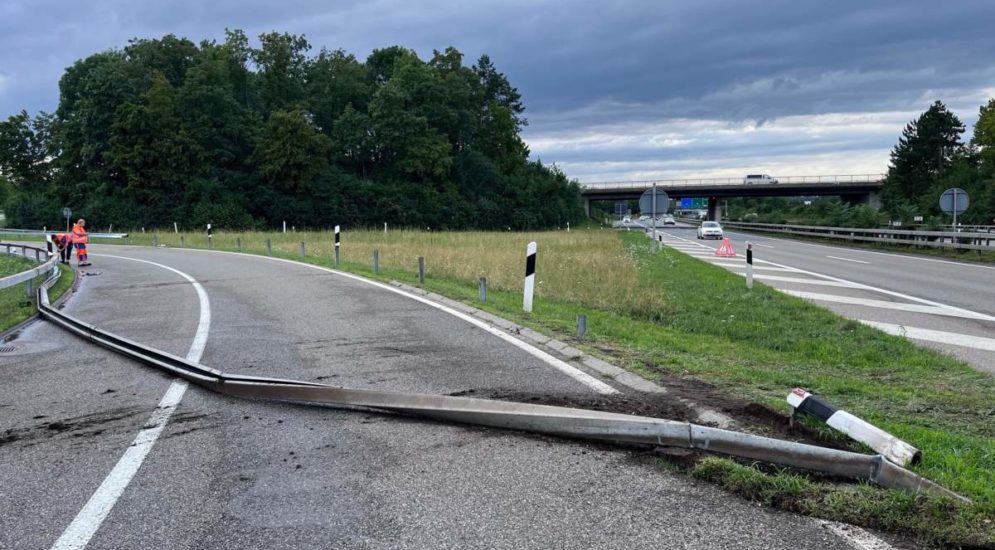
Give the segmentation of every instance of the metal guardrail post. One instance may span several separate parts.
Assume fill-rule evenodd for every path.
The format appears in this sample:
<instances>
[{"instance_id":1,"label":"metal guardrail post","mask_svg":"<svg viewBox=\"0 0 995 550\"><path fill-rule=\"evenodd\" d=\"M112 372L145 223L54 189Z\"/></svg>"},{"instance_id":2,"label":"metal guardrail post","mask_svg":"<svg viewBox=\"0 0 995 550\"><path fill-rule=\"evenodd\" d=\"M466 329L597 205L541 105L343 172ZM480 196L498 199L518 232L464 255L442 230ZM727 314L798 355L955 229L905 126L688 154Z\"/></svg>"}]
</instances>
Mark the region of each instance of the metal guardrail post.
<instances>
[{"instance_id":1,"label":"metal guardrail post","mask_svg":"<svg viewBox=\"0 0 995 550\"><path fill-rule=\"evenodd\" d=\"M185 248L185 237L184 235L180 235L180 246L181 248Z\"/></svg>"},{"instance_id":2,"label":"metal guardrail post","mask_svg":"<svg viewBox=\"0 0 995 550\"><path fill-rule=\"evenodd\" d=\"M378 275L380 270L379 262L380 258L379 257L379 249L373 249L373 272Z\"/></svg>"},{"instance_id":3,"label":"metal guardrail post","mask_svg":"<svg viewBox=\"0 0 995 550\"><path fill-rule=\"evenodd\" d=\"M487 295L487 284L486 277L480 277L478 282L479 290L479 301L482 303L486 303Z\"/></svg>"},{"instance_id":4,"label":"metal guardrail post","mask_svg":"<svg viewBox=\"0 0 995 550\"><path fill-rule=\"evenodd\" d=\"M25 288L26 296L29 302L31 300L33 292L32 289L32 279L27 279L24 284Z\"/></svg>"},{"instance_id":5,"label":"metal guardrail post","mask_svg":"<svg viewBox=\"0 0 995 550\"><path fill-rule=\"evenodd\" d=\"M577 319L577 338L582 339L586 336L587 328L587 315L578 315L576 319Z\"/></svg>"},{"instance_id":6,"label":"metal guardrail post","mask_svg":"<svg viewBox=\"0 0 995 550\"><path fill-rule=\"evenodd\" d=\"M272 250L272 246L271 239L268 238L266 241L267 253L270 257L271 256L273 255Z\"/></svg>"},{"instance_id":7,"label":"metal guardrail post","mask_svg":"<svg viewBox=\"0 0 995 550\"><path fill-rule=\"evenodd\" d=\"M306 257L305 250L305 242L301 241L299 245L299 254L302 259Z\"/></svg>"},{"instance_id":8,"label":"metal guardrail post","mask_svg":"<svg viewBox=\"0 0 995 550\"><path fill-rule=\"evenodd\" d=\"M237 251L240 252L242 252L241 240L240 237L237 237L236 240Z\"/></svg>"},{"instance_id":9,"label":"metal guardrail post","mask_svg":"<svg viewBox=\"0 0 995 550\"><path fill-rule=\"evenodd\" d=\"M424 257L419 256L417 260L418 264L418 276L419 282L423 284L425 280L425 264Z\"/></svg>"}]
</instances>

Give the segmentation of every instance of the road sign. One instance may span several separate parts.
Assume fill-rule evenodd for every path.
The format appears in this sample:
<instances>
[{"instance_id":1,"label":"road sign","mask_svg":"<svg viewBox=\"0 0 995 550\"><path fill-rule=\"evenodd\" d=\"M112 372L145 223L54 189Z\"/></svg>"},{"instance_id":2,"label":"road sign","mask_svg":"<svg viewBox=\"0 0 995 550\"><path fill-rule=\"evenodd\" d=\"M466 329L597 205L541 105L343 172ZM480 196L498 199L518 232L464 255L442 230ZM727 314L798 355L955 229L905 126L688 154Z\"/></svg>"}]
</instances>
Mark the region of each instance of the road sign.
<instances>
[{"instance_id":1,"label":"road sign","mask_svg":"<svg viewBox=\"0 0 995 550\"><path fill-rule=\"evenodd\" d=\"M654 203L653 196L654 188L646 190L641 196L639 200L639 208L642 214L648 214L654 211ZM656 213L664 213L668 210L669 204L669 198L666 192L656 189Z\"/></svg>"},{"instance_id":2,"label":"road sign","mask_svg":"<svg viewBox=\"0 0 995 550\"><path fill-rule=\"evenodd\" d=\"M72 211L69 207L64 207L62 211L62 215L66 218L70 218L72 215Z\"/></svg>"},{"instance_id":3,"label":"road sign","mask_svg":"<svg viewBox=\"0 0 995 550\"><path fill-rule=\"evenodd\" d=\"M942 193L939 200L939 206L944 213L951 214L960 214L966 211L969 205L969 196L963 189L957 188L951 188Z\"/></svg>"},{"instance_id":4,"label":"road sign","mask_svg":"<svg viewBox=\"0 0 995 550\"><path fill-rule=\"evenodd\" d=\"M707 198L701 197L696 198L684 198L680 199L680 208L684 210L692 210L703 209L707 208Z\"/></svg>"}]
</instances>

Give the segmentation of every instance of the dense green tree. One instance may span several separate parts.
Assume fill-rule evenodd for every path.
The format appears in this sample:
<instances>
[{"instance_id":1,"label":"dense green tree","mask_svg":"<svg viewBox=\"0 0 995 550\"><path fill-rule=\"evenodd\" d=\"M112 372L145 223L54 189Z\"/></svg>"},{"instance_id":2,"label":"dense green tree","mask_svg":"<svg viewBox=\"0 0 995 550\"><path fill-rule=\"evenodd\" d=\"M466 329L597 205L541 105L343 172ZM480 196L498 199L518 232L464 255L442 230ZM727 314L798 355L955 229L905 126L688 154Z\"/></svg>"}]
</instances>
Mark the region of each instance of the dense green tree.
<instances>
[{"instance_id":1,"label":"dense green tree","mask_svg":"<svg viewBox=\"0 0 995 550\"><path fill-rule=\"evenodd\" d=\"M2 198L9 217L25 227L57 223L60 206L68 205L96 226L137 227L169 226L174 221L186 227L267 227L285 220L299 227L382 224L438 228L549 228L583 217L578 190L561 172L530 161L519 133L526 123L520 95L485 55L469 68L456 48L435 51L427 62L400 45L376 50L363 62L343 51L323 49L309 57L310 45L303 36L274 32L261 34L256 48L241 30L226 30L224 42L194 42L171 35L156 39L135 39L122 49L96 53L69 66L59 82L60 102L55 114L31 118L23 111L0 124L0 176L5 183Z\"/></svg>"}]
</instances>

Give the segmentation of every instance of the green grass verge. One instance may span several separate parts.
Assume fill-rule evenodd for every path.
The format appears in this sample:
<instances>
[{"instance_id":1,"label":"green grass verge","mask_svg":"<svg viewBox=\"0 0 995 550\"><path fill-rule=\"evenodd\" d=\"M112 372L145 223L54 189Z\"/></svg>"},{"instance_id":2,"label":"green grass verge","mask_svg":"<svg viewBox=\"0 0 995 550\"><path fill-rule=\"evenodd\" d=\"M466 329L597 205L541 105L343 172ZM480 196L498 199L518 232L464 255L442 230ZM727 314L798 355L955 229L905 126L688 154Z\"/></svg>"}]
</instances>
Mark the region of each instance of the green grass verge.
<instances>
[{"instance_id":1,"label":"green grass verge","mask_svg":"<svg viewBox=\"0 0 995 550\"><path fill-rule=\"evenodd\" d=\"M730 474L720 474L710 460L695 475L711 478L746 498L757 498L733 482L750 474L751 483L764 486L762 502L799 512L815 513L816 503L825 505L817 516L913 535L925 543L995 545L995 409L995 380L955 359L918 346L905 339L891 336L760 284L747 292L741 276L668 249L654 253L652 243L640 233L619 233L620 243L639 268L640 282L631 289L636 299L629 304L597 309L575 302L545 299L537 301L532 314L522 312L519 292L489 290L487 304L477 304L477 282L432 276L430 257L426 282L420 286L412 270L386 269L375 275L368 264L343 263L340 269L381 280L397 280L463 301L535 329L571 340L577 314L588 315L588 337L574 344L646 376L684 376L706 381L739 396L786 411L785 394L795 386L805 387L921 448L925 457L913 470L974 500L974 504L964 505L922 495L916 497L872 487L850 487L824 483L796 474L740 470L734 462L723 463ZM664 307L651 311L633 305L650 292L663 296ZM329 257L307 257L307 262L331 267ZM273 252L276 256L298 260L296 254ZM802 490L808 504L793 504Z\"/></svg>"},{"instance_id":2,"label":"green grass verge","mask_svg":"<svg viewBox=\"0 0 995 550\"><path fill-rule=\"evenodd\" d=\"M34 315L36 311L34 295L29 298L26 294L24 283L0 290L0 332L6 331ZM27 270L34 266L35 262L22 258L0 254L0 277L10 275ZM74 270L61 264L62 276L48 293L53 302L72 286L75 275ZM32 280L32 288L36 288L47 279L47 275L43 275Z\"/></svg>"}]
</instances>

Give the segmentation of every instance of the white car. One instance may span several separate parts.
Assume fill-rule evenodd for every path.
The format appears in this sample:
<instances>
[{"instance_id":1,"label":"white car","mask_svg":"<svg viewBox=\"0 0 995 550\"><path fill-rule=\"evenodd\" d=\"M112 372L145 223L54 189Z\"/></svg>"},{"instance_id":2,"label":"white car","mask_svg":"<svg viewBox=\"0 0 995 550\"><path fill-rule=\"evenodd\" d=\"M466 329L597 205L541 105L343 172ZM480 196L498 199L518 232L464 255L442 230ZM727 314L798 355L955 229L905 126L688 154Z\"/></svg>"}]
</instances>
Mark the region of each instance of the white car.
<instances>
[{"instance_id":1,"label":"white car","mask_svg":"<svg viewBox=\"0 0 995 550\"><path fill-rule=\"evenodd\" d=\"M747 175L743 180L743 184L777 184L778 180L770 175L762 174L756 174L752 175Z\"/></svg>"},{"instance_id":2,"label":"white car","mask_svg":"<svg viewBox=\"0 0 995 550\"><path fill-rule=\"evenodd\" d=\"M697 228L697 239L722 239L724 235L722 227L719 223L712 221L705 221Z\"/></svg>"},{"instance_id":3,"label":"white car","mask_svg":"<svg viewBox=\"0 0 995 550\"><path fill-rule=\"evenodd\" d=\"M663 217L663 221L664 225L676 225L676 221L674 217L669 215Z\"/></svg>"},{"instance_id":4,"label":"white car","mask_svg":"<svg viewBox=\"0 0 995 550\"><path fill-rule=\"evenodd\" d=\"M642 215L638 218L640 222L641 221L646 221L650 219L650 216L646 215Z\"/></svg>"}]
</instances>

